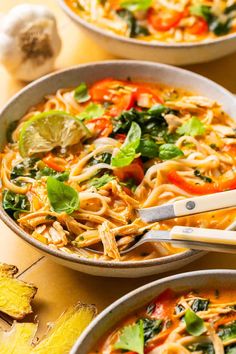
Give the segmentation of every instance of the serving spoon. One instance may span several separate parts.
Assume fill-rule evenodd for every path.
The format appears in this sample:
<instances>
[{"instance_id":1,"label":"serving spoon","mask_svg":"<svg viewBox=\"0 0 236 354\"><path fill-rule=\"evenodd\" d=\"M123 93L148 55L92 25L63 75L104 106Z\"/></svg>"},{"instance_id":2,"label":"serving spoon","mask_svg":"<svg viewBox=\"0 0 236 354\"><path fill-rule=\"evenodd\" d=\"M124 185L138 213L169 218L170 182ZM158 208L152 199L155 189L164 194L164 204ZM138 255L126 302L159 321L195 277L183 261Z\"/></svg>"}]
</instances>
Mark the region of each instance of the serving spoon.
<instances>
[{"instance_id":1,"label":"serving spoon","mask_svg":"<svg viewBox=\"0 0 236 354\"><path fill-rule=\"evenodd\" d=\"M236 231L223 230L202 228L179 226L175 226L169 231L156 230L152 230L146 233L135 243L130 247L124 250L120 251L120 255L124 255L134 250L145 243L158 242L165 242L170 243L174 246L180 248L186 248L227 253L236 253ZM89 248L86 249L97 254L103 254L103 252Z\"/></svg>"}]
</instances>

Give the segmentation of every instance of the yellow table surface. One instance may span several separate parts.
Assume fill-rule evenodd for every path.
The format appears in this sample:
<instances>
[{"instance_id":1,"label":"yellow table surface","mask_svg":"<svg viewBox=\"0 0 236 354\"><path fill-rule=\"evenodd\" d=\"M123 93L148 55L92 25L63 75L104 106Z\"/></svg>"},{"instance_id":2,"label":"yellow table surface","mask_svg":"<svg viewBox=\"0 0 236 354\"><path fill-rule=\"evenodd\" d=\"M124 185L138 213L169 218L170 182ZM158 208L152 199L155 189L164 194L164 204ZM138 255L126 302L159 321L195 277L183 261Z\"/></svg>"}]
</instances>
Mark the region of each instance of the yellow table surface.
<instances>
[{"instance_id":1,"label":"yellow table surface","mask_svg":"<svg viewBox=\"0 0 236 354\"><path fill-rule=\"evenodd\" d=\"M164 275L135 279L118 279L94 277L68 269L51 261L20 239L0 221L0 262L15 264L20 270L19 277L35 284L39 289L34 302L34 311L40 322L39 337L45 329L47 322L55 320L66 307L79 300L84 302L96 304L100 311L124 294L137 287ZM86 37L63 13L59 8L56 0L32 0L28 1L12 0L0 0L0 13L5 12L14 6L23 2L45 4L54 11L58 21L58 26L63 43L62 51L57 61L57 69L87 62L109 59L115 59L112 55L102 50L91 39ZM214 80L233 92L236 92L236 53L215 62L187 67L190 69ZM236 269L236 255L228 255L211 253L178 271L183 272L193 270L215 268L227 268ZM0 66L0 107L4 104L10 97L22 87L21 83L17 82L7 74L4 68ZM0 326L4 323L0 316Z\"/></svg>"}]
</instances>

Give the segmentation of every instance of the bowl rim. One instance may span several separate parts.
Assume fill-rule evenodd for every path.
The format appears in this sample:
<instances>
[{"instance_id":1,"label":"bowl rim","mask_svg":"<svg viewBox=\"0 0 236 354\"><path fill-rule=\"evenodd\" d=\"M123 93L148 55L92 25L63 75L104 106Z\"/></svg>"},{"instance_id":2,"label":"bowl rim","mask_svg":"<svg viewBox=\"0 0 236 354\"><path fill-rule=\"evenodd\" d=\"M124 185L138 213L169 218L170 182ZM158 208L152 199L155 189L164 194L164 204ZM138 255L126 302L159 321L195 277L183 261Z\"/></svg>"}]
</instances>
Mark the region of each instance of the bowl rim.
<instances>
[{"instance_id":1,"label":"bowl rim","mask_svg":"<svg viewBox=\"0 0 236 354\"><path fill-rule=\"evenodd\" d=\"M226 269L209 269L193 271L180 273L155 280L139 287L129 292L118 299L107 307L100 313L96 317L88 326L77 340L74 345L70 353L71 354L77 354L79 348L83 341L87 339L91 334L95 327L106 317L113 312L113 310L125 303L129 301L138 296L142 299L141 295L143 292L147 292L152 289L173 281L184 280L187 286L187 280L190 278L205 276L203 277L208 277L212 275L217 275L221 277L225 275L231 275L236 277L236 269L230 269L224 268ZM122 317L124 317L130 314L128 313ZM184 284L180 286L185 287Z\"/></svg>"},{"instance_id":2,"label":"bowl rim","mask_svg":"<svg viewBox=\"0 0 236 354\"><path fill-rule=\"evenodd\" d=\"M184 50L184 49L205 47L209 45L217 45L218 43L227 42L232 39L236 38L236 32L229 34L224 35L214 39L209 39L205 41L196 42L170 43L166 43L161 41L149 42L142 40L127 37L111 32L85 20L77 14L66 4L65 0L58 0L59 4L61 8L71 19L87 29L101 36L109 37L111 39L119 41L125 43L123 44L139 45L142 47L148 47L154 49L160 47L164 49L179 49Z\"/></svg>"},{"instance_id":3,"label":"bowl rim","mask_svg":"<svg viewBox=\"0 0 236 354\"><path fill-rule=\"evenodd\" d=\"M32 237L17 225L15 221L3 210L2 205L0 205L0 219L15 233L25 241L41 251L42 252L74 264L79 264L92 267L97 267L107 269L112 269L116 270L123 269L139 269L144 267L147 268L157 266L161 266L190 258L199 255L203 255L207 252L196 250L189 250L171 255L154 259L139 261L127 261L123 262L107 261L88 259L68 253L53 249L37 240ZM16 100L21 99L21 97L42 82L49 80L72 71L82 70L85 68L97 66L104 67L112 65L113 66L130 66L130 67L139 65L146 66L153 66L160 69L163 68L173 72L179 72L186 75L187 74L194 78L199 79L204 82L217 87L222 93L232 97L235 100L234 96L230 92L220 85L211 80L191 71L169 65L147 61L129 60L110 60L106 61L94 62L74 66L57 71L44 76L34 81L16 93L0 110L0 120L2 115Z\"/></svg>"}]
</instances>

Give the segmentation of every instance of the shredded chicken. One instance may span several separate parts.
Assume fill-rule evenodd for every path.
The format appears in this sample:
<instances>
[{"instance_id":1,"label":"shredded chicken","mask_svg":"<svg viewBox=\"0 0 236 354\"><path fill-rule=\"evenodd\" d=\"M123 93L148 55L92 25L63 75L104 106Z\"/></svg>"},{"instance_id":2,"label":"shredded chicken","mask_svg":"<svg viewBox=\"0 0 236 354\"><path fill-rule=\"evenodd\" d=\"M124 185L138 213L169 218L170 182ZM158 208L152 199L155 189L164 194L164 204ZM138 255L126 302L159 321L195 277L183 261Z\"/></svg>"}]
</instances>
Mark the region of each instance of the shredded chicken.
<instances>
[{"instance_id":1,"label":"shredded chicken","mask_svg":"<svg viewBox=\"0 0 236 354\"><path fill-rule=\"evenodd\" d=\"M104 249L104 255L106 255L113 259L118 260L120 260L120 256L115 238L115 237L112 231L110 230L109 225L107 221L106 220L103 224L98 226L99 235L101 239Z\"/></svg>"}]
</instances>

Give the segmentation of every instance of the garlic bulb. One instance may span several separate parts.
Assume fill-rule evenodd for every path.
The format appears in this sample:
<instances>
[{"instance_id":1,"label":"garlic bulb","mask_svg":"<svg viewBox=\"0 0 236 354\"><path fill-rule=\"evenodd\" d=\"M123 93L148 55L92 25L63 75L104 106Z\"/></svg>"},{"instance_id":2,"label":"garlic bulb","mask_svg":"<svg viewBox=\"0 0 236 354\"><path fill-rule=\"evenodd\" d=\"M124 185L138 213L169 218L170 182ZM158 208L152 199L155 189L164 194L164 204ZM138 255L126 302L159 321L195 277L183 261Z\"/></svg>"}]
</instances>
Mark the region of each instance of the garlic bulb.
<instances>
[{"instance_id":1,"label":"garlic bulb","mask_svg":"<svg viewBox=\"0 0 236 354\"><path fill-rule=\"evenodd\" d=\"M23 4L15 7L1 19L0 30L0 61L15 78L25 81L31 81L53 70L55 60L61 48L61 41L57 29L56 20L53 14L44 6L27 4Z\"/></svg>"}]
</instances>

